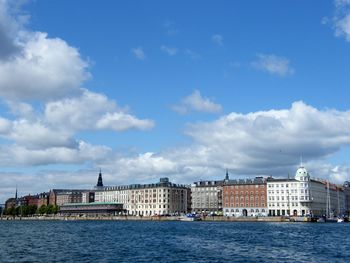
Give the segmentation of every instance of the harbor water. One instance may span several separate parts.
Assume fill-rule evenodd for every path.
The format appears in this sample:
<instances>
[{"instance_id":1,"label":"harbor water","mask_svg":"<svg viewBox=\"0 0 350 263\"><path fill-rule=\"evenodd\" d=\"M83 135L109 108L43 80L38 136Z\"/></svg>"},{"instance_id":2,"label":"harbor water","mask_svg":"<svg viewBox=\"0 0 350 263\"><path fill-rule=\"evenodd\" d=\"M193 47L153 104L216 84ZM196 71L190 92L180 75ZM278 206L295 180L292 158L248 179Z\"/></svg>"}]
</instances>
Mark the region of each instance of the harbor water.
<instances>
[{"instance_id":1,"label":"harbor water","mask_svg":"<svg viewBox=\"0 0 350 263\"><path fill-rule=\"evenodd\" d=\"M266 223L232 222L176 222L168 221L164 222L152 221L0 221L0 262L347 262L350 258L350 223L337 224L307 223Z\"/></svg>"}]
</instances>

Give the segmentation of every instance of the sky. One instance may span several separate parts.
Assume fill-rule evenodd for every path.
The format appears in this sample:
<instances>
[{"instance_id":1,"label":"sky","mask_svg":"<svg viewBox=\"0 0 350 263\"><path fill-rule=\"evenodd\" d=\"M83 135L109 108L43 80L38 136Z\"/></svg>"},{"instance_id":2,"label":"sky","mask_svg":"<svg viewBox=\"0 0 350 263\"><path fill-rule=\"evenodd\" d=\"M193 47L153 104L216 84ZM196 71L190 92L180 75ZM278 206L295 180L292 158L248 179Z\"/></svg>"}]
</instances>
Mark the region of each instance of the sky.
<instances>
[{"instance_id":1,"label":"sky","mask_svg":"<svg viewBox=\"0 0 350 263\"><path fill-rule=\"evenodd\" d=\"M140 1L0 0L0 203L13 196L17 184L19 195L34 194L56 188L70 188L89 189L95 185L101 167L105 185L157 182L160 177L169 177L172 182L188 184L195 181L223 179L227 168L231 178L244 178L258 176L286 177L294 174L302 160L312 177L326 179L340 184L350 179L350 0L298 1Z\"/></svg>"}]
</instances>

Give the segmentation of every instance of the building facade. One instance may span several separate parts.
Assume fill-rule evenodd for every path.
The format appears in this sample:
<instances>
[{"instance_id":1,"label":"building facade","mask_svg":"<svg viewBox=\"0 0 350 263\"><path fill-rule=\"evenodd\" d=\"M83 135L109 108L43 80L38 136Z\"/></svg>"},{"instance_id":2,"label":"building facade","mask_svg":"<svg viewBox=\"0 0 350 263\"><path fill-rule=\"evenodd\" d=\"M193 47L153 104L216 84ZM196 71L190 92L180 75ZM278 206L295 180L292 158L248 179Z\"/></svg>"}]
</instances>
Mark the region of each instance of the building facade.
<instances>
[{"instance_id":1,"label":"building facade","mask_svg":"<svg viewBox=\"0 0 350 263\"><path fill-rule=\"evenodd\" d=\"M257 177L252 179L229 180L224 182L223 189L223 211L225 216L268 216L267 199L267 187L266 180L262 177Z\"/></svg>"},{"instance_id":2,"label":"building facade","mask_svg":"<svg viewBox=\"0 0 350 263\"><path fill-rule=\"evenodd\" d=\"M179 214L187 212L187 195L188 187L184 185L180 185L171 183L168 178L161 178L159 182L154 184L136 184L124 186L106 187L102 190L96 190L95 195L95 203L104 202L111 202L123 204L123 208L127 214L132 215L142 216L165 215Z\"/></svg>"},{"instance_id":3,"label":"building facade","mask_svg":"<svg viewBox=\"0 0 350 263\"><path fill-rule=\"evenodd\" d=\"M83 192L86 192L86 190L68 189L52 189L49 194L49 204L60 206L64 204L77 203L82 203Z\"/></svg>"},{"instance_id":4,"label":"building facade","mask_svg":"<svg viewBox=\"0 0 350 263\"><path fill-rule=\"evenodd\" d=\"M84 216L88 217L105 216L110 216L117 215L124 212L123 210L123 206L122 204L112 203L71 203L69 204L65 204L60 207L60 215L65 216Z\"/></svg>"},{"instance_id":5,"label":"building facade","mask_svg":"<svg viewBox=\"0 0 350 263\"><path fill-rule=\"evenodd\" d=\"M222 214L222 198L223 180L221 181L202 181L194 182L191 186L191 200L192 198L191 208L193 213L214 214Z\"/></svg>"},{"instance_id":6,"label":"building facade","mask_svg":"<svg viewBox=\"0 0 350 263\"><path fill-rule=\"evenodd\" d=\"M297 169L294 179L281 179L267 178L267 192L269 215L272 216L286 216L290 215L297 216L320 216L325 215L330 212L335 215L339 215L345 213L345 197L343 188L325 181L311 179L309 174L303 165Z\"/></svg>"},{"instance_id":7,"label":"building facade","mask_svg":"<svg viewBox=\"0 0 350 263\"><path fill-rule=\"evenodd\" d=\"M349 218L350 214L350 183L349 181L345 181L343 186L345 198L345 213Z\"/></svg>"}]
</instances>

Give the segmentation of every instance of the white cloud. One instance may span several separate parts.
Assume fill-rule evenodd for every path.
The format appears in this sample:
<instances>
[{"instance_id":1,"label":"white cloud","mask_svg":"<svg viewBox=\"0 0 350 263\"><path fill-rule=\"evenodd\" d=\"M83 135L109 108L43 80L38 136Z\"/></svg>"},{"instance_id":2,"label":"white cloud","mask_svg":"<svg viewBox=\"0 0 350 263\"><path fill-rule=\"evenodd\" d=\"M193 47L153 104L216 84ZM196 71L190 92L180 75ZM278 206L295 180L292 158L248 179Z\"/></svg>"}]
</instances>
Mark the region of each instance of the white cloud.
<instances>
[{"instance_id":1,"label":"white cloud","mask_svg":"<svg viewBox=\"0 0 350 263\"><path fill-rule=\"evenodd\" d=\"M142 60L146 59L146 56L144 51L142 47L139 47L131 49L131 51L136 58L140 60Z\"/></svg>"},{"instance_id":2,"label":"white cloud","mask_svg":"<svg viewBox=\"0 0 350 263\"><path fill-rule=\"evenodd\" d=\"M64 41L58 38L54 39L47 38L47 34L43 33L27 33L22 33L22 40L21 45L22 49L21 53L15 56L11 60L0 61L0 96L13 100L20 99L42 99L46 100L80 92L80 85L90 76L87 71L88 63L81 59L79 52L75 48L71 47Z\"/></svg>"},{"instance_id":3,"label":"white cloud","mask_svg":"<svg viewBox=\"0 0 350 263\"><path fill-rule=\"evenodd\" d=\"M164 45L161 46L161 51L165 52L166 53L170 56L172 56L176 55L178 51L177 48L172 47L168 47Z\"/></svg>"},{"instance_id":4,"label":"white cloud","mask_svg":"<svg viewBox=\"0 0 350 263\"><path fill-rule=\"evenodd\" d=\"M82 141L76 143L75 147L48 147L41 149L33 149L27 148L21 145L4 145L0 146L0 165L4 167L32 166L54 164L82 164L88 161L100 161L103 159L107 158L111 151L111 149L105 146L92 145Z\"/></svg>"},{"instance_id":5,"label":"white cloud","mask_svg":"<svg viewBox=\"0 0 350 263\"><path fill-rule=\"evenodd\" d=\"M339 37L343 37L348 41L350 41L350 1L348 0L334 0L335 8L334 16L332 17L333 27L335 31L335 36Z\"/></svg>"},{"instance_id":6,"label":"white cloud","mask_svg":"<svg viewBox=\"0 0 350 263\"><path fill-rule=\"evenodd\" d=\"M252 61L252 66L259 70L267 72L271 74L273 74L283 76L290 75L294 74L294 69L290 66L290 62L287 58L281 57L274 55L258 54L257 56L257 60L253 62Z\"/></svg>"},{"instance_id":7,"label":"white cloud","mask_svg":"<svg viewBox=\"0 0 350 263\"><path fill-rule=\"evenodd\" d=\"M40 122L31 122L24 119L20 119L12 122L11 124L11 128L7 130L7 133L3 133L2 136L7 139L15 142L20 145L28 148L29 149L41 149L51 147L73 147L75 144L74 140L71 139L70 134L51 128L44 124Z\"/></svg>"},{"instance_id":8,"label":"white cloud","mask_svg":"<svg viewBox=\"0 0 350 263\"><path fill-rule=\"evenodd\" d=\"M217 113L221 111L222 110L222 106L218 104L216 104L207 98L202 97L199 91L196 89L193 93L186 97L181 100L181 103L172 107L173 110L181 114L185 114L191 111L195 111L213 113Z\"/></svg>"},{"instance_id":9,"label":"white cloud","mask_svg":"<svg viewBox=\"0 0 350 263\"><path fill-rule=\"evenodd\" d=\"M11 6L9 1L1 0L0 3L0 60L4 60L8 59L12 56L20 51L19 45L16 40L17 31L21 26L19 19L19 17L16 13L13 7Z\"/></svg>"},{"instance_id":10,"label":"white cloud","mask_svg":"<svg viewBox=\"0 0 350 263\"><path fill-rule=\"evenodd\" d=\"M340 37L341 36L346 37L344 38L348 41L350 41L350 12L349 14L345 16L340 19L337 20L334 25L335 27L335 32L336 36Z\"/></svg>"},{"instance_id":11,"label":"white cloud","mask_svg":"<svg viewBox=\"0 0 350 263\"><path fill-rule=\"evenodd\" d=\"M130 129L139 129L143 130L152 128L154 126L154 122L147 119L143 120L139 119L134 116L127 113L118 107L115 102L110 100L104 95L84 90L81 97L70 98L62 100L47 103L45 109L45 121L53 126L59 127L64 130L69 130L76 131L83 130L106 129L117 131L122 131Z\"/></svg>"},{"instance_id":12,"label":"white cloud","mask_svg":"<svg viewBox=\"0 0 350 263\"><path fill-rule=\"evenodd\" d=\"M312 177L327 179L339 183L350 179L350 166L334 165L327 163L327 159L342 148L350 146L350 111L339 111L330 109L320 110L299 101L292 104L291 108L287 109L252 112L245 114L233 112L223 116L213 121L196 123L187 126L186 133L193 142L189 145L165 150L158 153L149 152L127 155L119 154L108 149L101 148L80 142L77 147L69 150L58 147L45 150L32 150L1 147L0 152L0 164L10 162L18 164L41 164L46 163L48 159L57 159L61 162L79 162L93 159L96 167L101 167L104 172L104 183L107 185L156 182L160 177L167 176L174 182L181 183L189 183L201 179L220 179L224 177L225 168L229 169L231 178L252 177L258 175L280 177L293 176L299 163L299 158L302 153L306 165ZM98 175L90 172L83 171L69 174L45 173L45 179L56 185L65 185L71 187L84 187L88 181L92 187ZM6 183L0 187L0 192L6 192L10 185ZM10 161L8 156L6 152L11 152Z\"/></svg>"},{"instance_id":13,"label":"white cloud","mask_svg":"<svg viewBox=\"0 0 350 263\"><path fill-rule=\"evenodd\" d=\"M140 119L123 109L118 107L115 101L108 99L105 95L92 92L82 88L82 84L91 74L87 71L88 63L82 59L78 49L70 46L64 40L57 38L49 38L45 32L33 32L24 28L24 19L16 10L15 3L12 9L8 1L0 0L0 98L9 109L9 117L0 116L0 135L4 142L0 145L1 166L22 166L58 164L82 164L89 161L94 162L103 158L110 152L109 146L93 145L75 138L79 136L79 132L89 130L103 130L124 131L130 129L146 130L154 127L154 122L147 119Z\"/></svg>"},{"instance_id":14,"label":"white cloud","mask_svg":"<svg viewBox=\"0 0 350 263\"><path fill-rule=\"evenodd\" d=\"M212 39L213 43L219 46L223 46L223 36L218 34L216 34L212 36Z\"/></svg>"},{"instance_id":15,"label":"white cloud","mask_svg":"<svg viewBox=\"0 0 350 263\"><path fill-rule=\"evenodd\" d=\"M327 164L327 159L337 152L343 147L350 146L350 111L319 110L300 101L294 103L290 109L263 111L242 114L233 112L214 121L197 123L188 126L186 133L192 140L192 144L185 146L166 150L159 153L148 153L125 157L117 156L105 167L114 171L117 179L127 182L134 179L136 172L141 171L138 180L142 182L155 180L165 174L177 182L189 183L194 180L205 179L216 179L223 178L225 168L229 169L233 177L239 178L259 175L281 177L287 177L288 173L293 176L299 163L300 155L302 155L308 169L314 178L328 178L339 183L350 179L350 167Z\"/></svg>"},{"instance_id":16,"label":"white cloud","mask_svg":"<svg viewBox=\"0 0 350 263\"><path fill-rule=\"evenodd\" d=\"M117 131L122 131L130 129L135 129L146 130L150 129L154 127L154 122L150 120L142 120L138 119L134 116L120 112L116 112L114 113L107 113L97 122L96 127L100 129L111 129Z\"/></svg>"}]
</instances>

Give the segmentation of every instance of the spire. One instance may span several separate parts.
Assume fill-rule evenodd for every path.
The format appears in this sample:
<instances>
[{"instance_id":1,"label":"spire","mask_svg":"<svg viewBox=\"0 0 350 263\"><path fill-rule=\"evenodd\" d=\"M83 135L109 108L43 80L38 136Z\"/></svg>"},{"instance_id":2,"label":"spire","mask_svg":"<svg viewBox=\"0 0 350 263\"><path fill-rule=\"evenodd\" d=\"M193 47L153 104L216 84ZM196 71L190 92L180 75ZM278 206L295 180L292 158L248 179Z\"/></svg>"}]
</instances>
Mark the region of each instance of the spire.
<instances>
[{"instance_id":1,"label":"spire","mask_svg":"<svg viewBox=\"0 0 350 263\"><path fill-rule=\"evenodd\" d=\"M97 184L96 187L103 187L102 172L100 167L100 172L98 178Z\"/></svg>"},{"instance_id":2,"label":"spire","mask_svg":"<svg viewBox=\"0 0 350 263\"><path fill-rule=\"evenodd\" d=\"M18 202L18 197L17 184L16 185L15 198L15 205L17 208Z\"/></svg>"},{"instance_id":3,"label":"spire","mask_svg":"<svg viewBox=\"0 0 350 263\"><path fill-rule=\"evenodd\" d=\"M225 181L229 181L229 177L228 170L227 168L226 171Z\"/></svg>"},{"instance_id":4,"label":"spire","mask_svg":"<svg viewBox=\"0 0 350 263\"><path fill-rule=\"evenodd\" d=\"M301 154L300 159L300 167L303 167L303 159Z\"/></svg>"}]
</instances>

